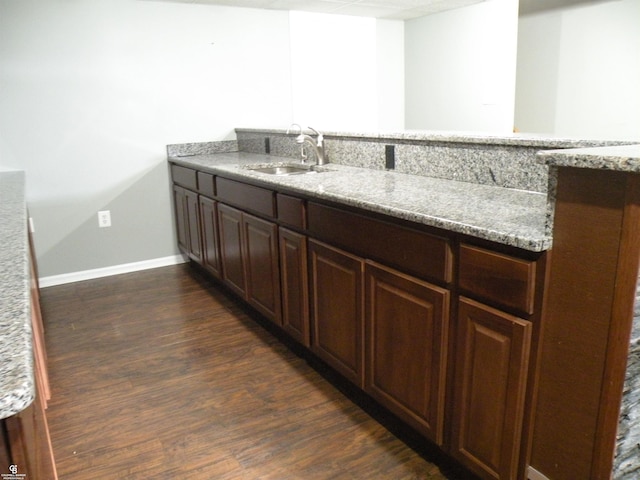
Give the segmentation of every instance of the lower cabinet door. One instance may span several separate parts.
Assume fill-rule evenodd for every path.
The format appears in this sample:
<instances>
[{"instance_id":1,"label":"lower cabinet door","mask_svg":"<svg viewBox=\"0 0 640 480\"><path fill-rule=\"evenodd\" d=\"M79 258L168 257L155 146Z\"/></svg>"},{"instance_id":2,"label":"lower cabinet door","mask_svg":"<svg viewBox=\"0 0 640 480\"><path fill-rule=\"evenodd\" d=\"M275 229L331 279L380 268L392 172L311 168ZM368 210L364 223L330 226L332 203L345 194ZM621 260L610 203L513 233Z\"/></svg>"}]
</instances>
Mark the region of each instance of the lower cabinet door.
<instances>
[{"instance_id":1,"label":"lower cabinet door","mask_svg":"<svg viewBox=\"0 0 640 480\"><path fill-rule=\"evenodd\" d=\"M309 289L307 259L307 241L305 236L281 227L279 233L280 266L282 301L282 326L292 337L307 347L311 346L310 342L308 294Z\"/></svg>"},{"instance_id":2,"label":"lower cabinet door","mask_svg":"<svg viewBox=\"0 0 640 480\"><path fill-rule=\"evenodd\" d=\"M367 262L365 270L366 286L365 298L366 304L365 326L366 330L366 366L365 389L374 398L438 445L443 445L444 421L444 407L449 307L449 291L374 263Z\"/></svg>"},{"instance_id":3,"label":"lower cabinet door","mask_svg":"<svg viewBox=\"0 0 640 480\"><path fill-rule=\"evenodd\" d=\"M532 328L531 323L466 298L460 298L458 314L458 340L457 344L452 446L452 454L474 472L487 479L516 479L518 474L525 395Z\"/></svg>"},{"instance_id":4,"label":"lower cabinet door","mask_svg":"<svg viewBox=\"0 0 640 480\"><path fill-rule=\"evenodd\" d=\"M243 241L242 212L236 209L223 204L218 204L218 222L221 260L223 279L224 283L241 296L245 298L246 290L245 255L243 249Z\"/></svg>"},{"instance_id":5,"label":"lower cabinet door","mask_svg":"<svg viewBox=\"0 0 640 480\"><path fill-rule=\"evenodd\" d=\"M199 263L202 263L202 255L200 231L200 220L198 194L189 190L184 190L185 198L185 206L186 210L185 217L187 218L188 228L188 240L189 250L188 255L194 260Z\"/></svg>"},{"instance_id":6,"label":"lower cabinet door","mask_svg":"<svg viewBox=\"0 0 640 480\"><path fill-rule=\"evenodd\" d=\"M186 203L185 189L181 187L174 185L173 190L174 210L176 222L177 243L180 250L186 254L189 254L189 228Z\"/></svg>"},{"instance_id":7,"label":"lower cabinet door","mask_svg":"<svg viewBox=\"0 0 640 480\"><path fill-rule=\"evenodd\" d=\"M345 252L313 240L309 240L310 279L311 285L311 315L312 331L311 350L348 379L360 387L364 385L363 370L363 298L362 293L364 260Z\"/></svg>"},{"instance_id":8,"label":"lower cabinet door","mask_svg":"<svg viewBox=\"0 0 640 480\"><path fill-rule=\"evenodd\" d=\"M249 214L243 213L242 227L245 244L247 281L246 286L246 298L251 305L276 324L281 325L281 307L279 261L277 227L274 223L260 219Z\"/></svg>"},{"instance_id":9,"label":"lower cabinet door","mask_svg":"<svg viewBox=\"0 0 640 480\"><path fill-rule=\"evenodd\" d=\"M202 258L203 266L213 274L216 278L221 278L221 270L218 235L218 223L216 202L209 198L200 196L200 211L201 217L202 243Z\"/></svg>"}]
</instances>

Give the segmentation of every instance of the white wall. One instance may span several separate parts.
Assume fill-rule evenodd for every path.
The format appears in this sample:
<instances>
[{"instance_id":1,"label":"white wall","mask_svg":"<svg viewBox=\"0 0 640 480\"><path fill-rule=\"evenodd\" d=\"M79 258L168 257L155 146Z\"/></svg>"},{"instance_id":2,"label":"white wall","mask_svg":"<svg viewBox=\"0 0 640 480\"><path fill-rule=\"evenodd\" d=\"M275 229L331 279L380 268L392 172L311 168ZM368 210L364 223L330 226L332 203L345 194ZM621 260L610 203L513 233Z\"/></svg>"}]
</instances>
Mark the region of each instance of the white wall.
<instances>
[{"instance_id":1,"label":"white wall","mask_svg":"<svg viewBox=\"0 0 640 480\"><path fill-rule=\"evenodd\" d=\"M290 15L291 49L291 79L293 114L294 121L304 126L308 125L322 130L357 131L377 131L381 129L403 129L404 123L403 112L404 106L403 22L378 20L371 18L292 11Z\"/></svg>"},{"instance_id":2,"label":"white wall","mask_svg":"<svg viewBox=\"0 0 640 480\"><path fill-rule=\"evenodd\" d=\"M516 112L516 124L523 131L540 132L572 137L640 140L640 0L618 0L524 16L520 18Z\"/></svg>"},{"instance_id":3,"label":"white wall","mask_svg":"<svg viewBox=\"0 0 640 480\"><path fill-rule=\"evenodd\" d=\"M377 20L376 25L377 68L378 126L376 130L385 131L402 131L405 127L405 70L404 47L404 21Z\"/></svg>"},{"instance_id":4,"label":"white wall","mask_svg":"<svg viewBox=\"0 0 640 480\"><path fill-rule=\"evenodd\" d=\"M512 132L515 91L518 0L488 0L474 5L406 21L405 26L405 71L406 113L405 126L409 129L445 130L461 130L496 133Z\"/></svg>"},{"instance_id":5,"label":"white wall","mask_svg":"<svg viewBox=\"0 0 640 480\"><path fill-rule=\"evenodd\" d=\"M5 168L24 169L27 174L27 198L36 229L35 242L41 276L57 275L176 255L165 144L233 138L233 127L247 125L285 125L292 118L288 12L126 0L46 0L0 0L0 164ZM99 230L96 212L105 209L111 210L113 227Z\"/></svg>"},{"instance_id":6,"label":"white wall","mask_svg":"<svg viewBox=\"0 0 640 480\"><path fill-rule=\"evenodd\" d=\"M26 170L28 203L35 226L35 243L41 277L72 278L76 274L126 264L176 256L165 144L232 139L234 127L286 127L293 121L323 129L371 130L403 128L403 67L402 56L403 22L339 16L241 8L193 4L131 0L0 0L0 168ZM113 227L98 229L97 211L111 210ZM393 60L393 70L385 69L388 59Z\"/></svg>"}]
</instances>

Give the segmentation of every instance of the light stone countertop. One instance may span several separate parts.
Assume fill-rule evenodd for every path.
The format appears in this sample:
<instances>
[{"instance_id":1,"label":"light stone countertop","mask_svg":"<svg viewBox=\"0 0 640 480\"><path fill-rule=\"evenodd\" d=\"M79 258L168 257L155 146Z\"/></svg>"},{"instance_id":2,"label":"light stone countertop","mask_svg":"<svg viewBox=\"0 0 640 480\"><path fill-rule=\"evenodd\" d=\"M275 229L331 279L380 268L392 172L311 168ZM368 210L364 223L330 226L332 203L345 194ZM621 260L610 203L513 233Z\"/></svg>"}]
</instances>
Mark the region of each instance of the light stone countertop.
<instances>
[{"instance_id":1,"label":"light stone countertop","mask_svg":"<svg viewBox=\"0 0 640 480\"><path fill-rule=\"evenodd\" d=\"M35 393L30 301L29 249L27 227L27 212L25 198L25 176L23 172L0 172L0 246L0 332L0 419L8 417L22 411L31 404L35 397Z\"/></svg>"},{"instance_id":2,"label":"light stone countertop","mask_svg":"<svg viewBox=\"0 0 640 480\"><path fill-rule=\"evenodd\" d=\"M594 147L608 145L628 145L636 142L626 140L609 140L563 137L547 134L521 133L499 133L493 134L485 132L464 131L426 130L378 131L337 131L323 130L322 134L327 137L359 139L363 141L393 141L427 143L448 143L532 147L538 147L542 149L561 148L575 148ZM287 134L287 129L267 128L236 128L235 132L258 133L268 132L282 134Z\"/></svg>"},{"instance_id":3,"label":"light stone countertop","mask_svg":"<svg viewBox=\"0 0 640 480\"><path fill-rule=\"evenodd\" d=\"M237 152L185 156L169 156L169 160L182 165L241 180L257 182L269 187L280 188L312 198L337 202L402 219L532 251L544 251L551 247L551 238L548 234L547 215L547 195L540 193L414 175L327 163L324 172L315 174L278 176L247 170L246 165L281 163L291 164L297 162L290 158L261 154Z\"/></svg>"},{"instance_id":4,"label":"light stone countertop","mask_svg":"<svg viewBox=\"0 0 640 480\"><path fill-rule=\"evenodd\" d=\"M640 144L632 145L606 146L598 147L552 150L544 151L537 154L538 159L549 166L562 167L571 167L587 169L609 170L618 171L640 173Z\"/></svg>"}]
</instances>

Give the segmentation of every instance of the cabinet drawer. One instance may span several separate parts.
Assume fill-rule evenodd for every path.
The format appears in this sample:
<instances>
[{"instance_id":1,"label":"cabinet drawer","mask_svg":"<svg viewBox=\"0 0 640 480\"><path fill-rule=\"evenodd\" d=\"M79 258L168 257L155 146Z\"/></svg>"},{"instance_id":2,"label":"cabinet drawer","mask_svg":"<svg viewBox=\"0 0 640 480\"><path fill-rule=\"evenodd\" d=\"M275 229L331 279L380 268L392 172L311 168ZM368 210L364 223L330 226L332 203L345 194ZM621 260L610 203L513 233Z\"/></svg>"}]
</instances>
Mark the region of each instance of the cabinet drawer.
<instances>
[{"instance_id":1,"label":"cabinet drawer","mask_svg":"<svg viewBox=\"0 0 640 480\"><path fill-rule=\"evenodd\" d=\"M250 185L224 178L216 177L216 187L218 199L223 202L269 217L274 218L276 213L275 208L274 192L267 189Z\"/></svg>"},{"instance_id":2,"label":"cabinet drawer","mask_svg":"<svg viewBox=\"0 0 640 480\"><path fill-rule=\"evenodd\" d=\"M392 223L318 204L309 201L308 206L308 229L310 234L329 243L342 247L366 258L372 259L423 279L431 279L441 283L448 283L452 281L452 254L449 239Z\"/></svg>"},{"instance_id":3,"label":"cabinet drawer","mask_svg":"<svg viewBox=\"0 0 640 480\"><path fill-rule=\"evenodd\" d=\"M301 199L294 197L278 193L276 196L277 204L277 210L278 220L286 224L299 229L306 229L305 201Z\"/></svg>"},{"instance_id":4,"label":"cabinet drawer","mask_svg":"<svg viewBox=\"0 0 640 480\"><path fill-rule=\"evenodd\" d=\"M202 194L209 197L215 197L215 184L214 175L208 173L197 171L197 177L198 191Z\"/></svg>"},{"instance_id":5,"label":"cabinet drawer","mask_svg":"<svg viewBox=\"0 0 640 480\"><path fill-rule=\"evenodd\" d=\"M463 244L460 248L459 262L459 287L470 295L492 302L508 308L512 308L528 314L534 313L534 305L536 273L536 263L477 247Z\"/></svg>"},{"instance_id":6,"label":"cabinet drawer","mask_svg":"<svg viewBox=\"0 0 640 480\"><path fill-rule=\"evenodd\" d=\"M197 190L197 185L196 170L176 165L171 165L171 171L173 182L182 186L193 190Z\"/></svg>"}]
</instances>

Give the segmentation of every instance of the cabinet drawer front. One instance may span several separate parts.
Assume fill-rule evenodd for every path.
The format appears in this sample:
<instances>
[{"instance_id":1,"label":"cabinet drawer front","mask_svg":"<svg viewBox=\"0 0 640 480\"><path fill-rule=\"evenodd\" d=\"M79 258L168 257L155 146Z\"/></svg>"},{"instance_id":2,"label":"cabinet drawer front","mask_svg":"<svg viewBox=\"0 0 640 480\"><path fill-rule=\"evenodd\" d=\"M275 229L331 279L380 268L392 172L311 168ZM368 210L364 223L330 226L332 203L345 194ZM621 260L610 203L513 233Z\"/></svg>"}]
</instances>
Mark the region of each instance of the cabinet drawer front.
<instances>
[{"instance_id":1,"label":"cabinet drawer front","mask_svg":"<svg viewBox=\"0 0 640 480\"><path fill-rule=\"evenodd\" d=\"M171 170L173 182L182 186L193 190L197 190L197 185L196 170L176 165L172 165Z\"/></svg>"},{"instance_id":2,"label":"cabinet drawer front","mask_svg":"<svg viewBox=\"0 0 640 480\"><path fill-rule=\"evenodd\" d=\"M305 201L295 197L278 193L276 197L277 199L277 204L278 220L286 224L299 229L304 229L306 226Z\"/></svg>"},{"instance_id":3,"label":"cabinet drawer front","mask_svg":"<svg viewBox=\"0 0 640 480\"><path fill-rule=\"evenodd\" d=\"M198 190L200 193L209 197L215 197L215 188L214 175L208 173L202 172L197 172L197 176Z\"/></svg>"},{"instance_id":4,"label":"cabinet drawer front","mask_svg":"<svg viewBox=\"0 0 640 480\"><path fill-rule=\"evenodd\" d=\"M460 288L469 294L491 302L529 314L534 313L534 305L536 273L536 263L469 245L460 245L459 284Z\"/></svg>"},{"instance_id":5,"label":"cabinet drawer front","mask_svg":"<svg viewBox=\"0 0 640 480\"><path fill-rule=\"evenodd\" d=\"M269 217L274 218L276 213L275 208L274 193L270 190L223 178L217 177L216 182L217 195L219 200L250 211Z\"/></svg>"},{"instance_id":6,"label":"cabinet drawer front","mask_svg":"<svg viewBox=\"0 0 640 480\"><path fill-rule=\"evenodd\" d=\"M308 206L308 230L313 236L352 251L361 256L372 259L424 279L432 279L439 282L449 283L452 279L452 256L449 239L365 216L310 202Z\"/></svg>"}]
</instances>

